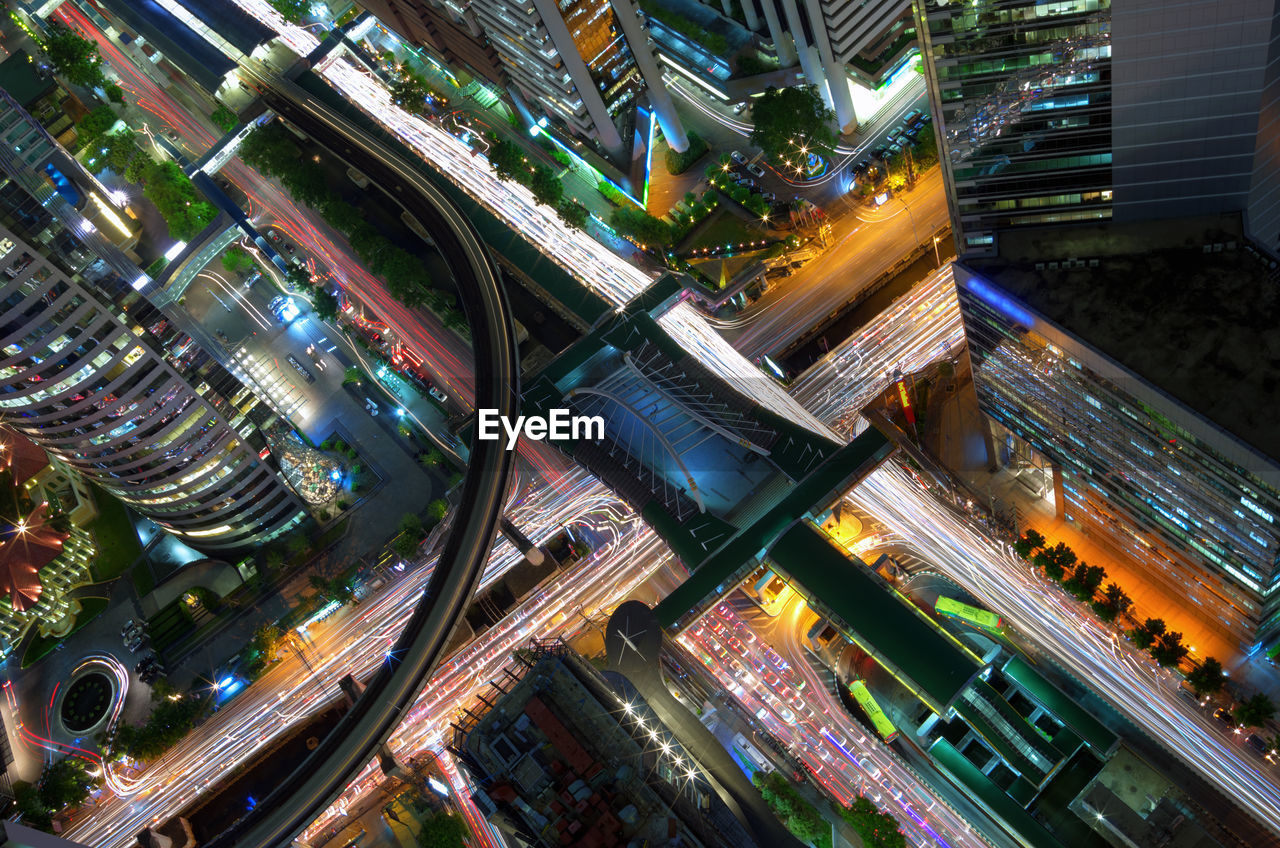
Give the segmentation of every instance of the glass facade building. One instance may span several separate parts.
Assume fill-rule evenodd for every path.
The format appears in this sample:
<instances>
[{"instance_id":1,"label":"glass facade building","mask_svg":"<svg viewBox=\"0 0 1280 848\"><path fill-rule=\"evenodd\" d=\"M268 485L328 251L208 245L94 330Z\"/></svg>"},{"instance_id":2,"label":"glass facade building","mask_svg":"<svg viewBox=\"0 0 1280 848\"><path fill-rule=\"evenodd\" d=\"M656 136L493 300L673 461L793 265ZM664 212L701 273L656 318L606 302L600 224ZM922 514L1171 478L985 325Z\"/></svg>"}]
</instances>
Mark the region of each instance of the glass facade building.
<instances>
[{"instance_id":1,"label":"glass facade building","mask_svg":"<svg viewBox=\"0 0 1280 848\"><path fill-rule=\"evenodd\" d=\"M1121 222L1245 211L1251 238L1270 248L1280 246L1280 137L1272 127L1280 117L1280 42L1274 0L1184 0L1173 10L1162 0L914 0L960 253L995 254L998 232L1012 228L1114 219Z\"/></svg>"},{"instance_id":2,"label":"glass facade building","mask_svg":"<svg viewBox=\"0 0 1280 848\"><path fill-rule=\"evenodd\" d=\"M1060 507L1092 537L1143 568L1147 577L1210 614L1248 648L1280 630L1280 465L1071 333L1040 315L987 277L958 263L955 274L979 401L986 414L1054 462Z\"/></svg>"}]
</instances>

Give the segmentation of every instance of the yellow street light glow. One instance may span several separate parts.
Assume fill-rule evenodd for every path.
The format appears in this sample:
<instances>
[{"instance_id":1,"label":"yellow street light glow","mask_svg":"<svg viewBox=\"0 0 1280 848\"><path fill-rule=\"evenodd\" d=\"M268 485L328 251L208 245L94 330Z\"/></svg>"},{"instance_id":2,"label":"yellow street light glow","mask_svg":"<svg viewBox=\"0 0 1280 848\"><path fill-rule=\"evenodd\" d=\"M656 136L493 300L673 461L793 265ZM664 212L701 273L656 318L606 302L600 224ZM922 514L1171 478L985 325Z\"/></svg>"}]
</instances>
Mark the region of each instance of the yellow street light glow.
<instances>
[{"instance_id":1,"label":"yellow street light glow","mask_svg":"<svg viewBox=\"0 0 1280 848\"><path fill-rule=\"evenodd\" d=\"M102 216L118 230L122 235L128 237L132 236L132 232L126 225L116 212L95 192L90 192L90 198L94 205Z\"/></svg>"}]
</instances>

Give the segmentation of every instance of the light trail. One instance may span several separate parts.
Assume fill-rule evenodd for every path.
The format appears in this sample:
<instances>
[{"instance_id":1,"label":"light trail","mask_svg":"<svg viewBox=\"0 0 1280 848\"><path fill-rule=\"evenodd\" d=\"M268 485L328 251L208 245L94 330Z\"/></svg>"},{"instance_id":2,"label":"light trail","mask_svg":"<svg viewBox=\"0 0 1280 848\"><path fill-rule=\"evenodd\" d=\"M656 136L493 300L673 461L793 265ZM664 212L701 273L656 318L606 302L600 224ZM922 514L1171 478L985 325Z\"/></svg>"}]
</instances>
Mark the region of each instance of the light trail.
<instances>
[{"instance_id":1,"label":"light trail","mask_svg":"<svg viewBox=\"0 0 1280 848\"><path fill-rule=\"evenodd\" d=\"M354 66L344 57L324 64L315 71L351 102L417 152L431 166L451 180L578 281L620 309L649 287L652 278L617 255L586 233L566 226L551 207L538 204L527 187L498 179L488 167L486 161L463 142L433 122L408 113L395 104L384 84ZM735 380L756 369L723 341L689 304L680 304L671 312L684 311L688 313L673 320L685 332L678 341L710 367ZM237 5L280 33L281 40L302 57L310 54L319 44L315 34L287 22L264 0L235 0ZM775 387L764 391L760 398L768 408L825 436L830 433L784 392Z\"/></svg>"},{"instance_id":2,"label":"light trail","mask_svg":"<svg viewBox=\"0 0 1280 848\"><path fill-rule=\"evenodd\" d=\"M797 379L790 387L791 395L845 440L855 438L866 426L860 411L891 386L895 369L907 375L938 359L958 354L964 344L964 335L951 267L948 263L911 289L864 327L860 333L847 339Z\"/></svg>"},{"instance_id":3,"label":"light trail","mask_svg":"<svg viewBox=\"0 0 1280 848\"><path fill-rule=\"evenodd\" d=\"M863 731L803 659L793 656L790 664L769 646L764 635L754 630L727 601L718 604L678 638L692 656L698 657L723 688L737 699L747 714L764 715L764 723L774 737L803 762L832 797L846 806L861 793L889 809L910 841L919 846L990 846L961 815L935 794L879 740ZM792 601L790 619L784 626L795 628L807 607L798 597ZM927 818L913 807L912 797L923 799L931 815Z\"/></svg>"},{"instance_id":4,"label":"light trail","mask_svg":"<svg viewBox=\"0 0 1280 848\"><path fill-rule=\"evenodd\" d=\"M899 466L888 464L876 470L855 488L850 498L859 508L899 534L918 555L1011 622L1014 630L1027 636L1046 655L1090 685L1104 699L1221 790L1223 794L1271 830L1280 834L1280 786L1275 775L1242 755L1242 751L1225 743L1205 716L1191 709L1177 694L1176 680L1100 621L1071 602L1055 583L1042 578L1003 543L988 538L981 530L946 507Z\"/></svg>"},{"instance_id":5,"label":"light trail","mask_svg":"<svg viewBox=\"0 0 1280 848\"><path fill-rule=\"evenodd\" d=\"M293 659L280 661L161 758L150 764L114 797L104 799L90 817L76 823L67 833L72 839L101 848L129 845L139 830L174 816L238 765L253 760L296 720L325 706L338 693L337 682L344 674L367 677L382 661L417 602L435 561L431 559L361 603L309 629L306 650L310 667ZM572 633L579 621L565 611L580 604L591 610L610 608L672 556L654 533L586 472L575 472L562 491L543 485L525 485L506 512L537 541L543 541L567 527L594 543L594 552L589 560L564 573L443 663L391 741L392 750L405 757L428 747L431 739L439 739L450 719L506 663L511 649L529 639ZM519 551L502 538L497 539L481 585L488 586L522 557ZM350 807L377 765L373 763L336 806ZM317 826L322 828L340 813L332 808Z\"/></svg>"}]
</instances>

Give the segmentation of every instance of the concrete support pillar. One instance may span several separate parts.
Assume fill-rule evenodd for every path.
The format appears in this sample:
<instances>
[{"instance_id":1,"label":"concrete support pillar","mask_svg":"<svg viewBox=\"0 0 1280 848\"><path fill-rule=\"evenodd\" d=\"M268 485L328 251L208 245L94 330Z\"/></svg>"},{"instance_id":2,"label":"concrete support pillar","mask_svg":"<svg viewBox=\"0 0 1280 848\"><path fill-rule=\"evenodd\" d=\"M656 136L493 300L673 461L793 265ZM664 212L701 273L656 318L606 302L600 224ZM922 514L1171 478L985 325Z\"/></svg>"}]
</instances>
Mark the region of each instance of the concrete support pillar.
<instances>
[{"instance_id":1,"label":"concrete support pillar","mask_svg":"<svg viewBox=\"0 0 1280 848\"><path fill-rule=\"evenodd\" d=\"M350 674L342 676L339 682L340 689L350 700L353 705L364 691L364 686Z\"/></svg>"},{"instance_id":2,"label":"concrete support pillar","mask_svg":"<svg viewBox=\"0 0 1280 848\"><path fill-rule=\"evenodd\" d=\"M537 122L537 118L529 107L520 91L513 85L509 85L506 90L516 111L524 122L526 128L532 126Z\"/></svg>"},{"instance_id":3,"label":"concrete support pillar","mask_svg":"<svg viewBox=\"0 0 1280 848\"><path fill-rule=\"evenodd\" d=\"M790 31L783 27L779 18L775 7L771 0L762 0L762 6L771 39L774 44L780 67L784 68L792 66L796 63L797 57L796 49Z\"/></svg>"},{"instance_id":4,"label":"concrete support pillar","mask_svg":"<svg viewBox=\"0 0 1280 848\"><path fill-rule=\"evenodd\" d=\"M759 31L761 24L760 18L755 5L755 0L740 0L747 26L751 31Z\"/></svg>"},{"instance_id":5,"label":"concrete support pillar","mask_svg":"<svg viewBox=\"0 0 1280 848\"><path fill-rule=\"evenodd\" d=\"M989 472L994 472L1000 469L1000 463L998 445L995 439L992 427L993 427L991 420L985 414L981 416L982 420L982 425L981 429L987 456L987 467Z\"/></svg>"},{"instance_id":6,"label":"concrete support pillar","mask_svg":"<svg viewBox=\"0 0 1280 848\"><path fill-rule=\"evenodd\" d=\"M834 108L832 96L817 48L811 45L801 46L797 44L799 52L799 61L806 78L806 83L815 85L827 108Z\"/></svg>"},{"instance_id":7,"label":"concrete support pillar","mask_svg":"<svg viewBox=\"0 0 1280 848\"><path fill-rule=\"evenodd\" d=\"M642 76L645 81L651 107L669 147L678 152L685 152L689 146L688 138L669 93L662 80L662 75L646 30L642 25L635 4L629 0L610 0L616 18L630 47Z\"/></svg>"},{"instance_id":8,"label":"concrete support pillar","mask_svg":"<svg viewBox=\"0 0 1280 848\"><path fill-rule=\"evenodd\" d=\"M1057 463L1052 464L1055 510L1056 519L1062 520L1066 518L1065 503L1064 473L1061 465Z\"/></svg>"},{"instance_id":9,"label":"concrete support pillar","mask_svg":"<svg viewBox=\"0 0 1280 848\"><path fill-rule=\"evenodd\" d=\"M831 55L823 62L840 133L850 133L857 129L857 122L846 72L842 64Z\"/></svg>"},{"instance_id":10,"label":"concrete support pillar","mask_svg":"<svg viewBox=\"0 0 1280 848\"><path fill-rule=\"evenodd\" d=\"M378 756L379 766L385 776L390 777L403 775L404 771L403 767L395 757L388 745L384 743L378 750Z\"/></svg>"},{"instance_id":11,"label":"concrete support pillar","mask_svg":"<svg viewBox=\"0 0 1280 848\"><path fill-rule=\"evenodd\" d=\"M500 530L503 536L516 546L531 563L536 566L541 565L545 560L545 556L535 543L526 536L508 518L504 517L500 519Z\"/></svg>"},{"instance_id":12,"label":"concrete support pillar","mask_svg":"<svg viewBox=\"0 0 1280 848\"><path fill-rule=\"evenodd\" d=\"M727 17L732 17L732 0L721 0L721 6L723 14Z\"/></svg>"}]
</instances>

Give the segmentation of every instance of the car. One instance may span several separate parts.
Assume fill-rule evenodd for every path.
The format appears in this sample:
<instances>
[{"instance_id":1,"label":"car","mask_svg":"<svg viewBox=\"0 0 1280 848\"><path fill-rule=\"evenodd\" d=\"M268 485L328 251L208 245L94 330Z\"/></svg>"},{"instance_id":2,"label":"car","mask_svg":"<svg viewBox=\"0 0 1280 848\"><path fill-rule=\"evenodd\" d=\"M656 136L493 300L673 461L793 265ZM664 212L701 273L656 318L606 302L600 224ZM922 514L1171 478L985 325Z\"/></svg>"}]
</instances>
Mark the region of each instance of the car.
<instances>
[{"instance_id":1,"label":"car","mask_svg":"<svg viewBox=\"0 0 1280 848\"><path fill-rule=\"evenodd\" d=\"M215 334L219 340L226 344L230 344L229 339L226 333L219 329L220 330L215 330Z\"/></svg>"},{"instance_id":2,"label":"car","mask_svg":"<svg viewBox=\"0 0 1280 848\"><path fill-rule=\"evenodd\" d=\"M144 640L143 639L139 639L127 644L126 646L130 653L135 653L142 648Z\"/></svg>"},{"instance_id":3,"label":"car","mask_svg":"<svg viewBox=\"0 0 1280 848\"><path fill-rule=\"evenodd\" d=\"M1246 737L1246 743L1259 754L1264 756L1269 752L1270 747L1265 739L1258 734L1254 733Z\"/></svg>"},{"instance_id":4,"label":"car","mask_svg":"<svg viewBox=\"0 0 1280 848\"><path fill-rule=\"evenodd\" d=\"M747 160L745 156L739 151L735 150L731 152L730 157L733 162L739 164L745 164Z\"/></svg>"},{"instance_id":5,"label":"car","mask_svg":"<svg viewBox=\"0 0 1280 848\"><path fill-rule=\"evenodd\" d=\"M436 387L432 386L428 390L429 395L441 404L447 403L447 395Z\"/></svg>"},{"instance_id":6,"label":"car","mask_svg":"<svg viewBox=\"0 0 1280 848\"><path fill-rule=\"evenodd\" d=\"M888 150L889 155L895 155L902 152L903 148L903 145L899 143L894 143L889 145Z\"/></svg>"},{"instance_id":7,"label":"car","mask_svg":"<svg viewBox=\"0 0 1280 848\"><path fill-rule=\"evenodd\" d=\"M134 629L138 626L135 619L129 619L123 626L121 630L121 636L124 637L130 631Z\"/></svg>"},{"instance_id":8,"label":"car","mask_svg":"<svg viewBox=\"0 0 1280 848\"><path fill-rule=\"evenodd\" d=\"M780 679L773 671L765 671L762 676L766 684L772 688L777 688L781 683Z\"/></svg>"},{"instance_id":9,"label":"car","mask_svg":"<svg viewBox=\"0 0 1280 848\"><path fill-rule=\"evenodd\" d=\"M853 171L856 175L860 176L864 175L872 169L872 164L868 159L864 159L853 165Z\"/></svg>"},{"instance_id":10,"label":"car","mask_svg":"<svg viewBox=\"0 0 1280 848\"><path fill-rule=\"evenodd\" d=\"M746 111L749 107L749 103L744 101L735 105L733 108L733 113L736 115L740 115Z\"/></svg>"},{"instance_id":11,"label":"car","mask_svg":"<svg viewBox=\"0 0 1280 848\"><path fill-rule=\"evenodd\" d=\"M889 154L889 148L886 146L879 146L872 150L871 153L872 157L876 159L883 160L887 158Z\"/></svg>"},{"instance_id":12,"label":"car","mask_svg":"<svg viewBox=\"0 0 1280 848\"><path fill-rule=\"evenodd\" d=\"M268 229L267 234L269 239L273 242L277 243L281 242L282 238L280 234L276 230L272 229Z\"/></svg>"},{"instance_id":13,"label":"car","mask_svg":"<svg viewBox=\"0 0 1280 848\"><path fill-rule=\"evenodd\" d=\"M1229 728L1234 727L1235 723L1230 710L1220 707L1214 711L1213 716L1214 718Z\"/></svg>"},{"instance_id":14,"label":"car","mask_svg":"<svg viewBox=\"0 0 1280 848\"><path fill-rule=\"evenodd\" d=\"M777 711L780 717L788 724L794 725L796 722L796 716L791 710L785 707L779 707Z\"/></svg>"},{"instance_id":15,"label":"car","mask_svg":"<svg viewBox=\"0 0 1280 848\"><path fill-rule=\"evenodd\" d=\"M284 324L288 324L300 314L300 309L291 297L287 297L279 296L271 302L270 308L280 322Z\"/></svg>"},{"instance_id":16,"label":"car","mask_svg":"<svg viewBox=\"0 0 1280 848\"><path fill-rule=\"evenodd\" d=\"M259 270L255 270L246 280L244 285L246 289L250 289L254 283L261 279L261 273Z\"/></svg>"},{"instance_id":17,"label":"car","mask_svg":"<svg viewBox=\"0 0 1280 848\"><path fill-rule=\"evenodd\" d=\"M903 116L903 124L912 124L921 118L924 113L920 109L915 109L910 111Z\"/></svg>"},{"instance_id":18,"label":"car","mask_svg":"<svg viewBox=\"0 0 1280 848\"><path fill-rule=\"evenodd\" d=\"M773 192L762 192L761 197L765 200L771 202L776 201L776 194Z\"/></svg>"},{"instance_id":19,"label":"car","mask_svg":"<svg viewBox=\"0 0 1280 848\"><path fill-rule=\"evenodd\" d=\"M893 129L887 136L887 140L892 143L900 138L904 133L904 128L900 126Z\"/></svg>"},{"instance_id":20,"label":"car","mask_svg":"<svg viewBox=\"0 0 1280 848\"><path fill-rule=\"evenodd\" d=\"M365 398L365 407L371 416L377 416L379 413L379 407L377 403L369 398Z\"/></svg>"},{"instance_id":21,"label":"car","mask_svg":"<svg viewBox=\"0 0 1280 848\"><path fill-rule=\"evenodd\" d=\"M751 189L757 185L754 180L747 178L741 178L736 180L735 181L735 185L745 187Z\"/></svg>"},{"instance_id":22,"label":"car","mask_svg":"<svg viewBox=\"0 0 1280 848\"><path fill-rule=\"evenodd\" d=\"M871 776L873 780L878 780L881 774L881 770L865 756L859 756L855 760L859 766Z\"/></svg>"},{"instance_id":23,"label":"car","mask_svg":"<svg viewBox=\"0 0 1280 848\"><path fill-rule=\"evenodd\" d=\"M762 178L766 175L764 169L758 164L753 162L746 165L746 170L758 178Z\"/></svg>"},{"instance_id":24,"label":"car","mask_svg":"<svg viewBox=\"0 0 1280 848\"><path fill-rule=\"evenodd\" d=\"M924 119L920 119L910 124L909 131L919 132L928 124Z\"/></svg>"}]
</instances>

